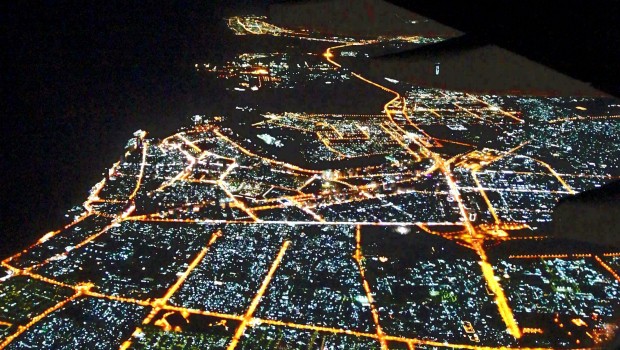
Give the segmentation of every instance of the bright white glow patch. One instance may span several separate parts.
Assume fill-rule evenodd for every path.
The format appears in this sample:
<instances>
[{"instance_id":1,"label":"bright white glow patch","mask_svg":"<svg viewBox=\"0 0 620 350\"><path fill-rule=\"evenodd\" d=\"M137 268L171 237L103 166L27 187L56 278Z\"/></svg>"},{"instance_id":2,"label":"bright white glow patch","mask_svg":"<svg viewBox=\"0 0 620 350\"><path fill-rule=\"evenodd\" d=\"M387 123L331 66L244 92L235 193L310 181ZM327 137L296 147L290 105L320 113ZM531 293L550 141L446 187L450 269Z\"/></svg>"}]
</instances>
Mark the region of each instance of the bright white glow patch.
<instances>
[{"instance_id":1,"label":"bright white glow patch","mask_svg":"<svg viewBox=\"0 0 620 350\"><path fill-rule=\"evenodd\" d=\"M410 228L409 228L405 226L399 226L396 228L396 232L398 232L400 234L405 235L409 233L410 233Z\"/></svg>"},{"instance_id":2,"label":"bright white glow patch","mask_svg":"<svg viewBox=\"0 0 620 350\"><path fill-rule=\"evenodd\" d=\"M273 145L277 147L283 147L283 143L275 138L268 134L261 134L256 136L262 140L266 143L270 145Z\"/></svg>"}]
</instances>

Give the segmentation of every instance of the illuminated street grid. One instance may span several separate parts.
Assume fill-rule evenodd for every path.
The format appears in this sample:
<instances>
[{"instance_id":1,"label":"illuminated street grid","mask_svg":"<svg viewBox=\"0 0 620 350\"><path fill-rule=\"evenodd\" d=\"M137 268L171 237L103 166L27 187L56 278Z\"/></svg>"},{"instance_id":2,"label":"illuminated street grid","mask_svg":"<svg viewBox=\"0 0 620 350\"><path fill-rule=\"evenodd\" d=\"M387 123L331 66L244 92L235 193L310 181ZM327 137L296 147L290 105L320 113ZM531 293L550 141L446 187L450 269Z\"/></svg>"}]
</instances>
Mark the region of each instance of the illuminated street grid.
<instances>
[{"instance_id":1,"label":"illuminated street grid","mask_svg":"<svg viewBox=\"0 0 620 350\"><path fill-rule=\"evenodd\" d=\"M411 86L394 79L373 80L338 63L340 56L368 58L363 49L369 44L432 43L446 38L411 36L352 38L285 29L269 24L264 17L233 17L226 21L235 34L298 37L299 52L307 40L335 46L313 53L245 53L231 61L196 65L197 70L220 77L231 91L251 94L261 89L297 88L309 80L332 86L344 83L369 87L386 97L384 104L365 114L312 113L294 110L267 112L241 129L225 116L194 116L192 125L162 140L149 139L141 130L128 143L124 155L93 188L81 210L70 210L71 224L46 234L30 247L4 260L0 269L0 349L56 348L123 349L185 348L190 349L383 349L592 347L608 338L620 311L620 263L618 251L567 251L547 253L534 244L548 242L546 225L559 198L620 178L620 105L613 99L524 97L480 95ZM519 244L529 253L504 251ZM247 106L237 108L247 113L257 110Z\"/></svg>"}]
</instances>

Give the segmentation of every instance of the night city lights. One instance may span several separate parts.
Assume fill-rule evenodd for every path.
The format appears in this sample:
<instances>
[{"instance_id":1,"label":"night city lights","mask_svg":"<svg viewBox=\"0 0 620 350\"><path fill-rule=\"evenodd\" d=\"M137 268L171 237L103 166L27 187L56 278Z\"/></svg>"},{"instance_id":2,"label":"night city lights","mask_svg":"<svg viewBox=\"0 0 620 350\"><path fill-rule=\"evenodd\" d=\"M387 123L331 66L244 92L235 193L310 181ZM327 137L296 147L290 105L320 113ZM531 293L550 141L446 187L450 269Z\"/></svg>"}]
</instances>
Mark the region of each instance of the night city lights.
<instances>
[{"instance_id":1,"label":"night city lights","mask_svg":"<svg viewBox=\"0 0 620 350\"><path fill-rule=\"evenodd\" d=\"M415 85L392 73L379 77L380 66L364 69L380 52L437 45L460 35L454 32L417 33L414 20L410 32L359 36L328 33L274 24L268 16L239 15L221 19L237 41L252 40L267 44L192 66L196 75L220 84L226 93L251 102L236 106L235 115L221 114L188 116L186 125L166 138L152 138L148 131L137 130L119 158L92 189L84 203L68 213L71 222L0 262L0 349L501 349L595 348L612 339L620 318L620 249L558 243L549 234L553 209L560 199L620 179L620 101L610 97L569 96L565 97L478 93ZM302 101L280 109L255 103L269 94ZM431 63L428 74L440 78L449 73L449 65ZM325 107L341 96L348 97L338 108ZM314 97L301 88L325 91ZM324 101L312 108L314 98Z\"/></svg>"}]
</instances>

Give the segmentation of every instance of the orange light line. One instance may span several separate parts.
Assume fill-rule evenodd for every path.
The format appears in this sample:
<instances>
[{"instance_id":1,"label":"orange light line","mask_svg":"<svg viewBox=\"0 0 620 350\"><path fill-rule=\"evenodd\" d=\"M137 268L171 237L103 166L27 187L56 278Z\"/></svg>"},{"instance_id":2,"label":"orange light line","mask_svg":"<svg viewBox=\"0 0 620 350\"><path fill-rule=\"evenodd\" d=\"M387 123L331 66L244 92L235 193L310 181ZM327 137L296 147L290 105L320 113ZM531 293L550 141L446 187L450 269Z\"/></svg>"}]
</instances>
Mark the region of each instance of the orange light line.
<instances>
[{"instance_id":1,"label":"orange light line","mask_svg":"<svg viewBox=\"0 0 620 350\"><path fill-rule=\"evenodd\" d=\"M157 191L161 191L175 183L175 182L180 180L188 174L196 163L196 159L190 154L178 148L180 152L184 154L187 158L189 161L189 163L187 167L183 168L176 176L169 180L162 183L156 190Z\"/></svg>"},{"instance_id":2,"label":"orange light line","mask_svg":"<svg viewBox=\"0 0 620 350\"><path fill-rule=\"evenodd\" d=\"M577 258L592 257L592 254L584 253L586 254L539 254L517 255L509 255L509 257L507 258L514 259L558 259L573 258Z\"/></svg>"},{"instance_id":3,"label":"orange light line","mask_svg":"<svg viewBox=\"0 0 620 350\"><path fill-rule=\"evenodd\" d=\"M508 304L506 297L502 288L495 277L493 267L484 259L479 262L485 279L490 290L494 293L499 312L511 335L518 339L521 337L521 332L515 319L512 311Z\"/></svg>"},{"instance_id":4,"label":"orange light line","mask_svg":"<svg viewBox=\"0 0 620 350\"><path fill-rule=\"evenodd\" d=\"M216 241L218 237L221 237L221 232L219 230L212 234L211 238L207 245L200 251L189 265L188 267L177 280L168 290L162 298L155 300L153 304L154 308L149 315L143 322L143 324L147 324L151 322L153 318L162 307L167 304L168 301L172 296L181 286L189 275L202 260L208 251L212 244Z\"/></svg>"},{"instance_id":5,"label":"orange light line","mask_svg":"<svg viewBox=\"0 0 620 350\"><path fill-rule=\"evenodd\" d=\"M542 190L526 188L525 189L517 188L503 188L485 187L481 187L484 191L503 192L529 193L559 194L570 194L570 192L566 191L546 190ZM458 188L462 190L478 190L478 187L462 186ZM475 172L479 174L481 172Z\"/></svg>"},{"instance_id":6,"label":"orange light line","mask_svg":"<svg viewBox=\"0 0 620 350\"><path fill-rule=\"evenodd\" d=\"M356 225L356 247L355 251L354 256L355 261L361 261L362 257L361 250L361 227L360 225Z\"/></svg>"},{"instance_id":7,"label":"orange light line","mask_svg":"<svg viewBox=\"0 0 620 350\"><path fill-rule=\"evenodd\" d=\"M403 107L402 111L403 115L409 124L419 131L427 137L431 138L431 136L422 129L416 124L412 121L407 111L405 98L403 98L402 103L403 103Z\"/></svg>"},{"instance_id":8,"label":"orange light line","mask_svg":"<svg viewBox=\"0 0 620 350\"><path fill-rule=\"evenodd\" d=\"M319 177L316 175L314 175L311 177L298 188L297 187L297 191L300 191L311 183L316 179Z\"/></svg>"},{"instance_id":9,"label":"orange light line","mask_svg":"<svg viewBox=\"0 0 620 350\"><path fill-rule=\"evenodd\" d=\"M398 99L400 98L400 94L395 91L388 88L384 86L370 80L356 73L351 73L351 74L359 79L377 87L385 91L394 94L396 97L393 99ZM389 104L390 104L394 101L390 101Z\"/></svg>"},{"instance_id":10,"label":"orange light line","mask_svg":"<svg viewBox=\"0 0 620 350\"><path fill-rule=\"evenodd\" d=\"M339 68L343 67L338 63L332 60L334 56L334 54L330 51L333 49L337 49L349 46L356 45L356 43L349 43L341 45L340 45L328 48L323 55L329 63L330 63Z\"/></svg>"},{"instance_id":11,"label":"orange light line","mask_svg":"<svg viewBox=\"0 0 620 350\"><path fill-rule=\"evenodd\" d=\"M547 123L549 123L553 124L554 123L565 121L586 120L597 120L612 119L616 119L620 118L620 115L611 115L607 116L579 116L575 117L563 118L552 120Z\"/></svg>"},{"instance_id":12,"label":"orange light line","mask_svg":"<svg viewBox=\"0 0 620 350\"><path fill-rule=\"evenodd\" d=\"M243 320L243 316L234 315L202 310L191 309L170 305L166 305L161 308L165 310L175 311L183 313L188 313L201 315L205 316L214 317L233 320L241 321Z\"/></svg>"},{"instance_id":13,"label":"orange light line","mask_svg":"<svg viewBox=\"0 0 620 350\"><path fill-rule=\"evenodd\" d=\"M125 303L129 303L138 305L146 307L152 306L153 302L149 300L141 300L132 298L128 298L120 296L102 294L97 292L88 291L83 294L92 297L102 299L106 299Z\"/></svg>"},{"instance_id":14,"label":"orange light line","mask_svg":"<svg viewBox=\"0 0 620 350\"><path fill-rule=\"evenodd\" d=\"M348 156L341 152L333 148L330 144L329 140L321 135L320 132L318 132L316 133L319 139L328 150L337 155L341 158L348 158L351 156Z\"/></svg>"},{"instance_id":15,"label":"orange light line","mask_svg":"<svg viewBox=\"0 0 620 350\"><path fill-rule=\"evenodd\" d=\"M201 149L193 142L188 139L180 133L177 133L176 136L182 140L199 154L202 153L202 149Z\"/></svg>"},{"instance_id":16,"label":"orange light line","mask_svg":"<svg viewBox=\"0 0 620 350\"><path fill-rule=\"evenodd\" d=\"M214 153L207 151L203 151L201 158L202 158L204 154L204 157L212 156L211 157L217 158L224 159L231 162L236 162L236 160L237 159L224 156Z\"/></svg>"},{"instance_id":17,"label":"orange light line","mask_svg":"<svg viewBox=\"0 0 620 350\"><path fill-rule=\"evenodd\" d=\"M232 162L227 168L220 176L218 179L219 181L223 181L230 173L233 169L237 167L237 163L236 162Z\"/></svg>"},{"instance_id":18,"label":"orange light line","mask_svg":"<svg viewBox=\"0 0 620 350\"><path fill-rule=\"evenodd\" d=\"M97 200L90 201L90 204L100 204L104 203L111 204L125 204L128 202L125 200L120 200L108 199L104 199L98 198L100 199L95 199Z\"/></svg>"},{"instance_id":19,"label":"orange light line","mask_svg":"<svg viewBox=\"0 0 620 350\"><path fill-rule=\"evenodd\" d=\"M380 127L395 141L408 153L416 157L416 161L421 161L421 157L415 152L411 150L408 146L408 145L403 142L395 135L389 130L381 124Z\"/></svg>"},{"instance_id":20,"label":"orange light line","mask_svg":"<svg viewBox=\"0 0 620 350\"><path fill-rule=\"evenodd\" d=\"M512 154L521 148L525 146L530 143L530 141L526 141L521 144L509 150L504 152L500 155L494 158L487 163L483 165L481 164L478 169L478 170L484 168L482 167L487 167L491 164L502 159L511 154Z\"/></svg>"},{"instance_id":21,"label":"orange light line","mask_svg":"<svg viewBox=\"0 0 620 350\"><path fill-rule=\"evenodd\" d=\"M22 274L24 275L40 281L55 285L62 287L74 289L74 290L78 289L78 286L72 285L67 284L59 281L54 280L38 274L33 273L29 271L16 269L18 272L18 274Z\"/></svg>"},{"instance_id":22,"label":"orange light line","mask_svg":"<svg viewBox=\"0 0 620 350\"><path fill-rule=\"evenodd\" d=\"M574 178L589 178L612 179L620 179L620 176L614 176L607 174L603 175L587 174L576 174L558 173L560 176ZM511 174L532 175L550 175L545 172L536 172L522 171L492 170L485 170L486 173L507 173ZM526 157L528 156L520 155Z\"/></svg>"},{"instance_id":23,"label":"orange light line","mask_svg":"<svg viewBox=\"0 0 620 350\"><path fill-rule=\"evenodd\" d=\"M467 143L461 142L456 141L447 139L435 138L436 140L446 142L460 145L470 147L474 147L476 146Z\"/></svg>"},{"instance_id":24,"label":"orange light line","mask_svg":"<svg viewBox=\"0 0 620 350\"><path fill-rule=\"evenodd\" d=\"M494 219L494 220L498 225L500 222L500 220L497 214L486 193L482 187L476 175L476 171L472 171L471 174L473 178L475 183L476 183L478 192L480 193L486 203L491 214Z\"/></svg>"},{"instance_id":25,"label":"orange light line","mask_svg":"<svg viewBox=\"0 0 620 350\"><path fill-rule=\"evenodd\" d=\"M444 175L447 181L447 183L460 211L465 227L470 236L475 236L476 231L475 230L469 219L469 216L461 198L460 192L452 176L450 169L445 164L441 157L433 153L432 154L435 162Z\"/></svg>"},{"instance_id":26,"label":"orange light line","mask_svg":"<svg viewBox=\"0 0 620 350\"><path fill-rule=\"evenodd\" d=\"M0 345L0 350L6 348L11 342L33 326L42 319L46 317L53 312L58 310L63 307L68 303L74 300L82 295L82 292L78 291L72 296L66 299L47 309L40 314L32 318L27 324L22 326L18 326L17 331L12 334L5 339Z\"/></svg>"},{"instance_id":27,"label":"orange light line","mask_svg":"<svg viewBox=\"0 0 620 350\"><path fill-rule=\"evenodd\" d=\"M486 119L481 117L478 115L474 113L470 110L466 108L459 105L459 104L455 102L451 103L458 109L464 110L467 113L478 119L485 121L486 121Z\"/></svg>"},{"instance_id":28,"label":"orange light line","mask_svg":"<svg viewBox=\"0 0 620 350\"><path fill-rule=\"evenodd\" d=\"M142 216L129 217L125 220L145 222L160 222L179 223L202 224L245 224L249 225L256 224L274 224L297 225L356 225L381 226L415 226L419 224L449 226L460 226L465 225L461 222L451 222L447 221L443 222L410 222L402 221L384 222L362 221L324 221L326 222L310 221L280 220L270 220L257 222L252 220L238 220L208 219L199 220L191 219L160 219L151 217Z\"/></svg>"},{"instance_id":29,"label":"orange light line","mask_svg":"<svg viewBox=\"0 0 620 350\"><path fill-rule=\"evenodd\" d=\"M178 290L185 281L189 275L203 259L209 249L222 234L220 230L214 232L206 246L199 252L189 265L187 269L181 274L177 280L167 291L163 297L156 299L148 305L152 307L151 311L141 323L145 325L150 323L160 310L166 306L168 301ZM135 335L139 328L136 328L131 337L121 344L120 349L127 349L131 345L133 336ZM130 302L131 299L124 299ZM122 299L120 298L116 300Z\"/></svg>"},{"instance_id":30,"label":"orange light line","mask_svg":"<svg viewBox=\"0 0 620 350\"><path fill-rule=\"evenodd\" d=\"M280 123L279 124L278 120L284 117L280 117L281 118L266 121L263 123L268 123L277 126L290 129L297 130L304 132L315 132L316 128L305 128L288 124Z\"/></svg>"},{"instance_id":31,"label":"orange light line","mask_svg":"<svg viewBox=\"0 0 620 350\"><path fill-rule=\"evenodd\" d=\"M322 216L316 213L306 206L292 198L289 197L289 200L298 207L298 208L314 218L316 220L320 222L325 222L325 221Z\"/></svg>"},{"instance_id":32,"label":"orange light line","mask_svg":"<svg viewBox=\"0 0 620 350\"><path fill-rule=\"evenodd\" d=\"M465 344L456 344L433 341L414 339L392 336L386 336L386 340L393 341L409 343L416 345L416 344L427 345L440 348L465 349L470 350L508 350L512 348L503 346L491 347L493 346L481 346ZM551 348L536 348L524 347L517 349L524 350L554 350Z\"/></svg>"},{"instance_id":33,"label":"orange light line","mask_svg":"<svg viewBox=\"0 0 620 350\"><path fill-rule=\"evenodd\" d=\"M538 160L538 162L542 164L543 166L547 167L554 177L558 178L557 179L562 185L566 190L572 194L574 194L576 193L560 176L549 164L543 162Z\"/></svg>"},{"instance_id":34,"label":"orange light line","mask_svg":"<svg viewBox=\"0 0 620 350\"><path fill-rule=\"evenodd\" d=\"M211 238L207 244L199 253L189 265L185 272L181 275L174 285L170 287L166 294L161 298L166 301L170 299L174 293L178 290L187 278L191 272L195 269L202 260L210 248L215 242L218 238L222 236L222 232L219 230L213 233Z\"/></svg>"},{"instance_id":35,"label":"orange light line","mask_svg":"<svg viewBox=\"0 0 620 350\"><path fill-rule=\"evenodd\" d=\"M282 260L287 249L291 242L289 241L284 241L282 246L276 258L272 264L259 290L251 303L233 337L227 349L227 350L231 350L235 349L241 337L244 333L248 324L251 320L254 312L265 292L275 272Z\"/></svg>"},{"instance_id":36,"label":"orange light line","mask_svg":"<svg viewBox=\"0 0 620 350\"><path fill-rule=\"evenodd\" d=\"M361 332L352 330L313 325L299 324L277 320L256 318L252 318L250 322L258 324L266 324L304 330L326 332L336 334L345 334L360 337L364 337L379 340L378 334ZM478 350L507 349L506 347L493 347L458 344L454 344L430 341L420 339L401 337L386 335L385 339L391 341L437 346L450 348ZM186 309L167 305L164 309L195 314L210 316L239 321L243 320L243 316L216 313L198 310ZM534 349L549 350L544 348L519 348L522 350Z\"/></svg>"},{"instance_id":37,"label":"orange light line","mask_svg":"<svg viewBox=\"0 0 620 350\"><path fill-rule=\"evenodd\" d=\"M73 226L87 218L92 215L88 212L86 215L82 215L76 220L66 225L60 230L52 231L45 234L34 243L27 248L1 261L4 263L7 263L19 257L26 252L31 249L45 242L61 232Z\"/></svg>"},{"instance_id":38,"label":"orange light line","mask_svg":"<svg viewBox=\"0 0 620 350\"><path fill-rule=\"evenodd\" d=\"M524 157L528 158L537 162L549 170L551 174L555 177L566 190L572 194L576 193L562 178L550 165L538 159L528 156L523 155L523 158Z\"/></svg>"},{"instance_id":39,"label":"orange light line","mask_svg":"<svg viewBox=\"0 0 620 350\"><path fill-rule=\"evenodd\" d=\"M524 120L514 116L514 115L508 112L498 108L498 111L506 116L515 120L519 122L520 123L524 123ZM466 94L467 96L476 100L484 104L488 107L492 106L491 105L485 101L479 98L474 95L468 94Z\"/></svg>"},{"instance_id":40,"label":"orange light line","mask_svg":"<svg viewBox=\"0 0 620 350\"><path fill-rule=\"evenodd\" d=\"M400 175L401 176L407 175L412 176L410 175L415 175L412 171L407 171L405 172L381 173L366 174L358 175L344 176L341 178L346 179L369 178L377 177L396 176Z\"/></svg>"},{"instance_id":41,"label":"orange light line","mask_svg":"<svg viewBox=\"0 0 620 350\"><path fill-rule=\"evenodd\" d=\"M54 258L61 256L67 256L73 251L80 248L94 240L106 232L113 227L119 223L115 220L106 226L98 232L86 238L86 239L72 247L72 249L68 251L66 250L59 254L53 256L39 263L27 267L24 271L29 271L47 264Z\"/></svg>"},{"instance_id":42,"label":"orange light line","mask_svg":"<svg viewBox=\"0 0 620 350\"><path fill-rule=\"evenodd\" d=\"M266 324L298 329L315 331L326 332L336 334L344 334L353 335L359 337L365 337L374 339L378 339L377 335L372 333L367 333L344 329L312 325L306 325L287 322L276 320L266 319L262 319L254 318L255 323Z\"/></svg>"},{"instance_id":43,"label":"orange light line","mask_svg":"<svg viewBox=\"0 0 620 350\"><path fill-rule=\"evenodd\" d=\"M244 154L249 156L256 157L271 163L281 165L290 169L302 172L314 174L321 174L321 171L317 171L306 169L284 162L262 157L246 149L223 134L217 129L212 130L217 136L230 144L236 148Z\"/></svg>"},{"instance_id":44,"label":"orange light line","mask_svg":"<svg viewBox=\"0 0 620 350\"><path fill-rule=\"evenodd\" d=\"M377 339L379 340L382 350L387 350L388 348L387 343L385 339L385 335L380 325L378 312L376 309L370 286L365 277L365 273L364 268L362 261L363 257L361 251L361 226L356 224L356 248L354 258L357 264L359 269L363 287L364 289L369 303L370 309L376 329Z\"/></svg>"},{"instance_id":45,"label":"orange light line","mask_svg":"<svg viewBox=\"0 0 620 350\"><path fill-rule=\"evenodd\" d=\"M374 339L379 340L378 334L360 332L356 331L321 326L298 324L275 320L254 318L253 320L258 324L266 324L304 330L313 331L324 332L336 334L344 334ZM418 344L427 345L443 348L465 349L474 350L506 350L510 348L503 346L494 347L488 346L480 346L465 344L457 344L419 339L385 335L385 340L393 341L403 343L411 344L411 346ZM518 349L525 350L553 350L549 348L531 348L525 347Z\"/></svg>"},{"instance_id":46,"label":"orange light line","mask_svg":"<svg viewBox=\"0 0 620 350\"><path fill-rule=\"evenodd\" d=\"M120 345L119 350L127 350L132 344L132 339L142 333L142 329L140 327L136 327L136 328L132 334L131 335L129 339L125 341Z\"/></svg>"},{"instance_id":47,"label":"orange light line","mask_svg":"<svg viewBox=\"0 0 620 350\"><path fill-rule=\"evenodd\" d=\"M224 181L218 181L219 186L235 204L237 208L241 209L242 210L248 214L254 221L261 222L261 219L260 219L248 208L241 202L235 198L234 194L229 191Z\"/></svg>"},{"instance_id":48,"label":"orange light line","mask_svg":"<svg viewBox=\"0 0 620 350\"><path fill-rule=\"evenodd\" d=\"M594 256L595 260L606 270L618 281L620 282L620 275L610 266L605 262L598 256Z\"/></svg>"},{"instance_id":49,"label":"orange light line","mask_svg":"<svg viewBox=\"0 0 620 350\"><path fill-rule=\"evenodd\" d=\"M148 146L148 142L145 141L142 146L143 150L142 155L142 160L140 170L136 184L136 186L132 193L131 193L129 197L129 201L133 200L139 190L140 189L144 174L144 172L146 161Z\"/></svg>"}]
</instances>

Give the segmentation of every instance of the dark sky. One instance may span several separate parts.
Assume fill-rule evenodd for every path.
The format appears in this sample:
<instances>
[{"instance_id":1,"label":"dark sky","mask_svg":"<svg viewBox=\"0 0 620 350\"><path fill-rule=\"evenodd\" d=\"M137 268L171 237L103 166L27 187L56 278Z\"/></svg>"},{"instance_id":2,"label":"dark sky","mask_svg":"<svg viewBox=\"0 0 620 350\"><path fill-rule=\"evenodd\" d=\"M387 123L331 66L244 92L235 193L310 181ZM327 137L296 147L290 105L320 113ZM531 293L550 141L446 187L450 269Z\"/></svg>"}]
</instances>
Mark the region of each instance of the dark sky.
<instances>
[{"instance_id":1,"label":"dark sky","mask_svg":"<svg viewBox=\"0 0 620 350\"><path fill-rule=\"evenodd\" d=\"M0 182L1 205L0 210L0 257L30 243L44 232L57 228L66 209L83 201L89 188L100 179L103 171L117 159L125 142L134 130L141 128L163 132L177 127L191 115L208 111L209 102L217 100L217 96L202 96L195 89L203 83L193 74L192 65L227 44L218 33L222 16L240 11L258 12L267 1L202 1L191 2L137 2L130 4L126 1L3 1L0 5L0 23L3 40L2 58L3 100ZM563 1L469 1L394 1L462 31L472 33L579 79L592 82L596 87L612 94L620 96L619 39L615 14L620 13L612 1L603 2L589 1L578 5Z\"/></svg>"}]
</instances>

